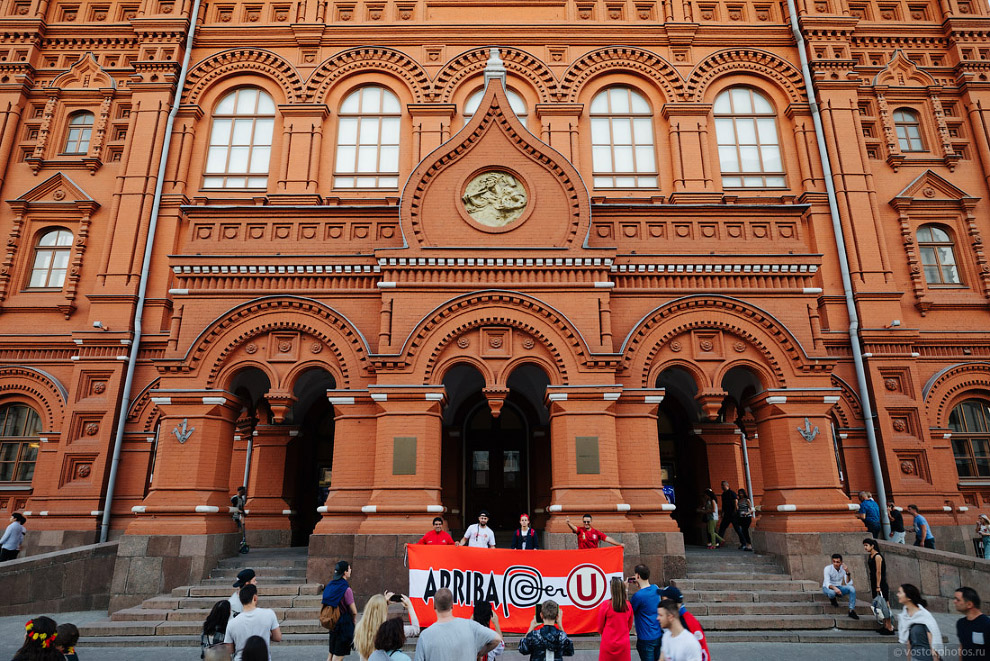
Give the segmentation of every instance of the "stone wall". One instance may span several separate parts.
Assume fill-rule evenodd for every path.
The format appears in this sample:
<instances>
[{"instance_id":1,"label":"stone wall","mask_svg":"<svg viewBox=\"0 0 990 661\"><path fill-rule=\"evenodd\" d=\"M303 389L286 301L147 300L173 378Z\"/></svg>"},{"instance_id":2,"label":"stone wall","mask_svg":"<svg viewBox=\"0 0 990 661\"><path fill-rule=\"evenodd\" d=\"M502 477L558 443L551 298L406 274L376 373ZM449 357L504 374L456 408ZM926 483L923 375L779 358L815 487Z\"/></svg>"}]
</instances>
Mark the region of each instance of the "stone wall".
<instances>
[{"instance_id":1,"label":"stone wall","mask_svg":"<svg viewBox=\"0 0 990 661\"><path fill-rule=\"evenodd\" d=\"M167 592L176 587L196 583L208 576L222 558L236 555L240 538L236 533L211 535L123 535L119 541L118 559L114 570L109 608L111 612L139 604L145 599Z\"/></svg>"},{"instance_id":2,"label":"stone wall","mask_svg":"<svg viewBox=\"0 0 990 661\"><path fill-rule=\"evenodd\" d=\"M881 550L888 563L888 581L893 592L900 583L911 583L917 585L929 603L929 608L934 611L953 612L952 601L954 591L961 586L967 586L976 590L984 600L990 599L990 560L949 552L881 542Z\"/></svg>"},{"instance_id":3,"label":"stone wall","mask_svg":"<svg viewBox=\"0 0 990 661\"><path fill-rule=\"evenodd\" d=\"M0 602L0 616L20 614L26 615L107 608L110 600L111 585L118 549L118 542L109 542L20 558L0 564L0 593L5 596Z\"/></svg>"}]
</instances>

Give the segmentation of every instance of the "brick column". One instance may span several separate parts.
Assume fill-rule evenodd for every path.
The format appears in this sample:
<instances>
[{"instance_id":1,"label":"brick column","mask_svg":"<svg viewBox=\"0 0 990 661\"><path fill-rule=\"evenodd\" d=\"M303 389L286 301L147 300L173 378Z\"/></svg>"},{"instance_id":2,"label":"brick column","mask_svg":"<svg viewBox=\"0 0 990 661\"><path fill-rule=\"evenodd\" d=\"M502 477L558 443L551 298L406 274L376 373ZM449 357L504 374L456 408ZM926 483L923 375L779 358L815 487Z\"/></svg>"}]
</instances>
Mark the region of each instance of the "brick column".
<instances>
[{"instance_id":1,"label":"brick column","mask_svg":"<svg viewBox=\"0 0 990 661\"><path fill-rule=\"evenodd\" d=\"M621 488L622 502L630 506L630 511L638 513L633 522L636 530L644 532L678 532L677 524L671 516L674 506L669 504L662 491L661 472L657 423L657 410L664 396L664 389L623 389L614 407L618 469Z\"/></svg>"},{"instance_id":2,"label":"brick column","mask_svg":"<svg viewBox=\"0 0 990 661\"><path fill-rule=\"evenodd\" d=\"M128 535L187 535L228 533L236 530L229 513L229 491L234 423L242 406L232 394L218 390L154 390L152 399L162 412L155 470L151 490L141 505L133 509L137 517L127 527Z\"/></svg>"},{"instance_id":3,"label":"brick column","mask_svg":"<svg viewBox=\"0 0 990 661\"><path fill-rule=\"evenodd\" d=\"M742 457L742 444L738 428L732 423L701 423L699 427L706 447L710 482L711 486L717 493L721 493L720 484L722 480L728 481L733 489L746 486L745 477L745 470Z\"/></svg>"},{"instance_id":4,"label":"brick column","mask_svg":"<svg viewBox=\"0 0 990 661\"><path fill-rule=\"evenodd\" d=\"M249 533L264 530L290 531L289 506L283 497L286 453L287 446L292 437L298 433L298 427L285 425L258 425L254 431L253 450L247 491L248 529ZM258 544L257 540L252 540L252 544Z\"/></svg>"},{"instance_id":5,"label":"brick column","mask_svg":"<svg viewBox=\"0 0 990 661\"><path fill-rule=\"evenodd\" d=\"M318 186L319 172L322 150L323 126L330 113L325 104L286 104L278 107L282 118L282 156L280 176L272 197L282 204L311 204L320 202Z\"/></svg>"},{"instance_id":6,"label":"brick column","mask_svg":"<svg viewBox=\"0 0 990 661\"><path fill-rule=\"evenodd\" d=\"M412 103L406 105L412 120L414 141L413 145L414 161L418 162L450 138L452 120L457 110L456 104L436 103Z\"/></svg>"},{"instance_id":7,"label":"brick column","mask_svg":"<svg viewBox=\"0 0 990 661\"><path fill-rule=\"evenodd\" d=\"M562 154L566 158L576 167L580 167L581 154L578 144L578 127L580 116L585 104L571 103L554 103L550 104L536 104L535 111L537 116L541 123L541 127L539 137L546 143Z\"/></svg>"},{"instance_id":8,"label":"brick column","mask_svg":"<svg viewBox=\"0 0 990 661\"><path fill-rule=\"evenodd\" d=\"M766 532L860 531L863 527L848 508L849 500L841 489L829 432L829 410L837 400L840 391L833 388L811 388L807 389L776 389L765 391L749 402L755 415L759 432L763 482L762 513L758 528Z\"/></svg>"}]
</instances>

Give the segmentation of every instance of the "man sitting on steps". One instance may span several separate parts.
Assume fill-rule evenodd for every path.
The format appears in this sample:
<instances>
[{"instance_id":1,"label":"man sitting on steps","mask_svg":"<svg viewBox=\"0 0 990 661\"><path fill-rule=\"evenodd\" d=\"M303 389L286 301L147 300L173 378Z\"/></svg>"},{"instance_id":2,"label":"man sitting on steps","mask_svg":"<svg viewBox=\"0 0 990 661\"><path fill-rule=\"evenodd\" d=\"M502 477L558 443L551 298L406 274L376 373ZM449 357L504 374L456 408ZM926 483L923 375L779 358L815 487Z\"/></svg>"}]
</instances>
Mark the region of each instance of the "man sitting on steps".
<instances>
[{"instance_id":1,"label":"man sitting on steps","mask_svg":"<svg viewBox=\"0 0 990 661\"><path fill-rule=\"evenodd\" d=\"M852 583L851 573L843 562L841 554L836 553L831 556L831 564L824 567L824 579L822 589L823 593L827 596L834 607L838 607L837 597L847 594L849 598L848 607L848 616L853 619L860 619L855 611L856 591Z\"/></svg>"}]
</instances>

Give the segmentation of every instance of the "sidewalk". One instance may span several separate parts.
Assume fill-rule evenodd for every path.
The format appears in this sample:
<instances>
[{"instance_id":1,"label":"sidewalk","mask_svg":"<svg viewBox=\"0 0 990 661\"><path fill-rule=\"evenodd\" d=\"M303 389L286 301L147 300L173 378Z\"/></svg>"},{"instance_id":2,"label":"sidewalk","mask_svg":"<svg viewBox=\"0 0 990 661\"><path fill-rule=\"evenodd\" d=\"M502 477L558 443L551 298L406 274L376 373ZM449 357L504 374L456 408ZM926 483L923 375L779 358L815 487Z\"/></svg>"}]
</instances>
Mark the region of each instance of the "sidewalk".
<instances>
[{"instance_id":1,"label":"sidewalk","mask_svg":"<svg viewBox=\"0 0 990 661\"><path fill-rule=\"evenodd\" d=\"M797 659L804 661L893 661L904 657L903 647L896 645L846 645L755 643L723 643L710 646L714 661L793 661ZM199 650L195 648L101 648L87 647L84 641L77 650L84 661L132 661L139 658L143 661L172 661L199 658ZM27 616L0 617L0 661L10 659L22 642ZM327 652L326 646L279 645L272 645L272 661L325 661ZM56 614L54 618L59 622L71 622L78 625L105 618L106 614L100 610ZM949 614L935 614L940 626L952 645L956 644L955 629L956 616ZM584 650L572 657L577 661L595 661L598 657L597 652ZM508 650L503 657L508 661L524 659L516 650ZM357 654L352 653L346 661L359 661ZM639 661L633 649L632 661Z\"/></svg>"}]
</instances>

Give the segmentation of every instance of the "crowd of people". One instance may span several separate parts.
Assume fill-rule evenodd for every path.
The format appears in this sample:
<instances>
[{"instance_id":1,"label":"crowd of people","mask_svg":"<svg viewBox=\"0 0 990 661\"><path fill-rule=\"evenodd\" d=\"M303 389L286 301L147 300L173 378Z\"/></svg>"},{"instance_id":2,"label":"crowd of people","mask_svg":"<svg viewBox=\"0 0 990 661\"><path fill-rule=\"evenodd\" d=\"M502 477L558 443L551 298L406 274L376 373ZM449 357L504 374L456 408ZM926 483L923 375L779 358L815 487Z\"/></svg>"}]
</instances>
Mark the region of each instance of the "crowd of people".
<instances>
[{"instance_id":1,"label":"crowd of people","mask_svg":"<svg viewBox=\"0 0 990 661\"><path fill-rule=\"evenodd\" d=\"M725 542L725 533L730 526L735 532L739 542L738 550L753 551L750 531L757 510L746 490L742 488L735 490L731 489L728 481L722 481L721 510L719 506L719 499L712 489L706 489L702 496L703 505L698 509L702 516L707 534L709 549L720 548Z\"/></svg>"},{"instance_id":2,"label":"crowd of people","mask_svg":"<svg viewBox=\"0 0 990 661\"><path fill-rule=\"evenodd\" d=\"M77 627L70 623L57 624L54 619L44 616L38 616L26 622L24 641L11 661L78 661L75 647L79 639L79 631Z\"/></svg>"}]
</instances>

